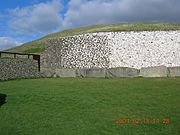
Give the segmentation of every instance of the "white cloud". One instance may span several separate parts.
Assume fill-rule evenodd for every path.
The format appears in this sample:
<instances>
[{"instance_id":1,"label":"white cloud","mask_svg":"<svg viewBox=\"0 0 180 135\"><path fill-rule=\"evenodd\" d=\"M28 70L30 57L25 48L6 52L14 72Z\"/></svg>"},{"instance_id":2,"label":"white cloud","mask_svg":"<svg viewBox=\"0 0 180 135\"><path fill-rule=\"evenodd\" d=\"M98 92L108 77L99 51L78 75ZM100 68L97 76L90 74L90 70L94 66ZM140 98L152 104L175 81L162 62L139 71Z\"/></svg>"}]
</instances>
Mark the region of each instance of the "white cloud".
<instances>
[{"instance_id":1,"label":"white cloud","mask_svg":"<svg viewBox=\"0 0 180 135\"><path fill-rule=\"evenodd\" d=\"M14 47L23 43L20 42L15 40L15 39L8 37L0 37L0 50L3 50Z\"/></svg>"},{"instance_id":2,"label":"white cloud","mask_svg":"<svg viewBox=\"0 0 180 135\"><path fill-rule=\"evenodd\" d=\"M64 26L69 27L67 26L75 27L94 24L108 23L129 22L145 22L149 21L174 22L180 22L180 1L178 0L71 0L69 3L69 8L66 14L65 15Z\"/></svg>"},{"instance_id":3,"label":"white cloud","mask_svg":"<svg viewBox=\"0 0 180 135\"><path fill-rule=\"evenodd\" d=\"M49 0L49 2L36 4L32 6L22 8L18 8L9 10L9 12L12 18L9 23L9 26L14 29L17 33L34 36L35 37L40 36L65 29L66 28L70 28L96 24L116 23L125 22L150 22L154 21L169 22L180 22L180 0L71 0L68 2L68 6L67 10L63 16L61 11L63 8L61 4L62 0Z\"/></svg>"},{"instance_id":4,"label":"white cloud","mask_svg":"<svg viewBox=\"0 0 180 135\"><path fill-rule=\"evenodd\" d=\"M11 13L12 18L9 23L10 27L14 29L17 33L31 35L43 34L47 34L51 32L53 32L60 28L61 26L62 18L61 20L60 13L61 5L59 0L53 0L53 1L45 3L42 3L36 4L32 6L22 8L18 8L9 10L10 15Z\"/></svg>"}]
</instances>

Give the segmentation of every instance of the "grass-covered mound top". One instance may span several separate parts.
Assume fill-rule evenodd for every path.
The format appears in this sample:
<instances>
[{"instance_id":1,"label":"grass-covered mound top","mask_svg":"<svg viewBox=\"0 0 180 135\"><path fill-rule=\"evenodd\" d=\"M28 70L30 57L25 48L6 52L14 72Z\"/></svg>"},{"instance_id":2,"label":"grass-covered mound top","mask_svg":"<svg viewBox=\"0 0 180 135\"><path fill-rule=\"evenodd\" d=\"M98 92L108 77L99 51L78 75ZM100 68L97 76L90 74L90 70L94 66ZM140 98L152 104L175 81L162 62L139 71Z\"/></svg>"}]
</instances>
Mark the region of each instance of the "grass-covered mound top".
<instances>
[{"instance_id":1,"label":"grass-covered mound top","mask_svg":"<svg viewBox=\"0 0 180 135\"><path fill-rule=\"evenodd\" d=\"M59 32L51 34L50 34L39 39L35 40L31 42L26 43L22 45L8 50L9 51L17 52L30 53L43 53L45 49L45 45L46 46L48 45L44 43L47 38L53 38L70 36L82 34L88 33L101 32L113 32L132 31L161 31L166 30L164 31L173 30L180 30L180 23L122 23L120 24L108 24L96 25L84 27L72 29L66 30Z\"/></svg>"}]
</instances>

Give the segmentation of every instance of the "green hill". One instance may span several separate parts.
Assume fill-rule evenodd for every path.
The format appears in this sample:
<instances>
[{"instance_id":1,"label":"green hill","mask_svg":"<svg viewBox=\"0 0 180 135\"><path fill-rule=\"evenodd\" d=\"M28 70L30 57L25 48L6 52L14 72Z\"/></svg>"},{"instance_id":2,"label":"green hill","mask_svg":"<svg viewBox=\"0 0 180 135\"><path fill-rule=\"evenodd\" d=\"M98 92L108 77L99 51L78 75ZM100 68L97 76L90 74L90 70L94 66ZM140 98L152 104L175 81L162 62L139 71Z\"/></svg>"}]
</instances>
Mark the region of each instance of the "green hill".
<instances>
[{"instance_id":1,"label":"green hill","mask_svg":"<svg viewBox=\"0 0 180 135\"><path fill-rule=\"evenodd\" d=\"M38 53L40 54L44 52L45 48L46 45L47 47L47 44L45 44L45 40L48 38L55 38L60 37L71 36L81 34L97 32L112 32L131 31L150 31L169 30L180 30L180 23L122 23L120 24L108 24L96 25L84 27L72 29L66 30L64 31L51 34L48 35L36 40L29 42L17 47L6 50L7 51L15 52L32 53Z\"/></svg>"}]
</instances>

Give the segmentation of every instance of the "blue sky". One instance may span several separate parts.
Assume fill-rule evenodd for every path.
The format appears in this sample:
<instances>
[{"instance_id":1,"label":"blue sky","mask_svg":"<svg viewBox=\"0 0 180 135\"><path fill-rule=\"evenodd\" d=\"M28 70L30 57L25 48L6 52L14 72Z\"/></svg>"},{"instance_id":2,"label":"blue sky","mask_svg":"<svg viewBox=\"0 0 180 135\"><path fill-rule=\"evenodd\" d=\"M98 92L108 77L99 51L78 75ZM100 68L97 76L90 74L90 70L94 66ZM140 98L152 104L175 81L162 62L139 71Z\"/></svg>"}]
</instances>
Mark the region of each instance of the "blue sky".
<instances>
[{"instance_id":1,"label":"blue sky","mask_svg":"<svg viewBox=\"0 0 180 135\"><path fill-rule=\"evenodd\" d=\"M2 50L20 45L27 42L37 39L43 36L54 32L61 31L66 29L84 26L96 24L118 23L127 22L180 22L180 0L1 0L0 3L0 50Z\"/></svg>"}]
</instances>

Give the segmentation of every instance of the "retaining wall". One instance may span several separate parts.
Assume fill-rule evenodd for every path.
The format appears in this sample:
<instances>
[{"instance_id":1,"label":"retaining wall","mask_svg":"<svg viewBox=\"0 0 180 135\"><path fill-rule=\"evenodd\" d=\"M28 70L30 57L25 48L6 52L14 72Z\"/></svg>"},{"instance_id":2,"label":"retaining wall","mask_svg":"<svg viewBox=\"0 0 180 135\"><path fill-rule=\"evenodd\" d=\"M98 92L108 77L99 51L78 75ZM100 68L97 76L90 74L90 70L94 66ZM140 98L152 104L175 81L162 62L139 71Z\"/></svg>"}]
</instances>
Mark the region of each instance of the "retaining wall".
<instances>
[{"instance_id":1,"label":"retaining wall","mask_svg":"<svg viewBox=\"0 0 180 135\"><path fill-rule=\"evenodd\" d=\"M137 69L124 67L120 67L118 68L112 68L107 70L106 77L138 77L139 75L139 70Z\"/></svg>"},{"instance_id":2,"label":"retaining wall","mask_svg":"<svg viewBox=\"0 0 180 135\"><path fill-rule=\"evenodd\" d=\"M169 67L161 66L144 68L138 69L125 67L113 68L101 68L81 69L66 69L68 68L61 69L63 68L57 69L41 68L41 74L39 73L38 68L38 62L34 60L14 59L0 59L0 80L5 80L18 78L22 78L39 77L39 76L46 77L104 77L102 78L109 77L107 78L114 77L136 77L140 76L145 77L180 77L180 67Z\"/></svg>"},{"instance_id":3,"label":"retaining wall","mask_svg":"<svg viewBox=\"0 0 180 135\"><path fill-rule=\"evenodd\" d=\"M140 76L145 77L167 77L168 76L168 72L167 67L163 66L159 66L157 67L153 67L141 68L140 71Z\"/></svg>"},{"instance_id":4,"label":"retaining wall","mask_svg":"<svg viewBox=\"0 0 180 135\"><path fill-rule=\"evenodd\" d=\"M76 77L76 70L72 69L55 69L55 75L53 76L62 77Z\"/></svg>"},{"instance_id":5,"label":"retaining wall","mask_svg":"<svg viewBox=\"0 0 180 135\"><path fill-rule=\"evenodd\" d=\"M180 31L143 31L141 32L109 32L91 33L82 35L78 35L70 37L58 38L52 39L48 39L47 42L49 45L45 50L44 58L45 58L44 66L48 68L56 69L57 68L76 68L74 69L81 68L79 69L86 68L109 68L126 67L140 69L144 67L154 67L163 65L167 67L171 67L180 66Z\"/></svg>"},{"instance_id":6,"label":"retaining wall","mask_svg":"<svg viewBox=\"0 0 180 135\"><path fill-rule=\"evenodd\" d=\"M179 77L180 75L180 67L169 67L167 68L168 72L168 77Z\"/></svg>"},{"instance_id":7,"label":"retaining wall","mask_svg":"<svg viewBox=\"0 0 180 135\"><path fill-rule=\"evenodd\" d=\"M105 77L109 78L124 77L162 77L180 77L180 67L171 67L160 66L156 67L151 67L138 69L132 68L123 67L106 69L107 68L101 68L83 69L41 69L41 71L45 78L46 77L100 77L105 78Z\"/></svg>"},{"instance_id":8,"label":"retaining wall","mask_svg":"<svg viewBox=\"0 0 180 135\"><path fill-rule=\"evenodd\" d=\"M26 59L8 59L2 58L4 59L0 59L0 80L5 80L19 78L23 78L38 77L40 76L38 66L38 62L34 60Z\"/></svg>"},{"instance_id":9,"label":"retaining wall","mask_svg":"<svg viewBox=\"0 0 180 135\"><path fill-rule=\"evenodd\" d=\"M108 58L110 52L108 47L107 36L105 35L95 35L88 34L84 35L76 36L61 38L47 40L47 43L51 45L45 49L44 59L44 63L43 66L49 68L53 69L62 68L106 68L109 64L109 56Z\"/></svg>"},{"instance_id":10,"label":"retaining wall","mask_svg":"<svg viewBox=\"0 0 180 135\"><path fill-rule=\"evenodd\" d=\"M101 69L103 68L99 69L86 69L86 77L106 77L106 69Z\"/></svg>"}]
</instances>

